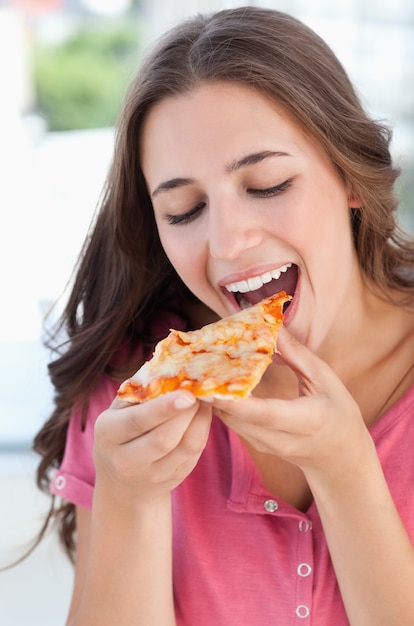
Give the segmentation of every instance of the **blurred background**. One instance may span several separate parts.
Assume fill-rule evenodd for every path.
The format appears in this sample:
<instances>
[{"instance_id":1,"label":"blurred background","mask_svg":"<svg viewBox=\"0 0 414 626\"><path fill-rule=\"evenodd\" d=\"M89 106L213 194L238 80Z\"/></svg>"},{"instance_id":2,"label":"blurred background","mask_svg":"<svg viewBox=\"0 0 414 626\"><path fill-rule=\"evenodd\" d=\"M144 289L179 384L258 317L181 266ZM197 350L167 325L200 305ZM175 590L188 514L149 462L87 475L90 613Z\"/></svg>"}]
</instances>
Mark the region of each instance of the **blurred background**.
<instances>
[{"instance_id":1,"label":"blurred background","mask_svg":"<svg viewBox=\"0 0 414 626\"><path fill-rule=\"evenodd\" d=\"M52 397L46 366L49 356L42 345L44 315L62 295L97 203L111 156L114 126L124 92L145 48L170 25L191 14L247 4L265 6L290 12L312 27L331 45L348 71L369 111L377 118L388 120L394 130L393 155L404 171L399 184L401 223L414 232L414 3L410 0L315 0L279 0L255 2L238 2L211 0L0 0L0 284L1 288L0 333L0 567L19 557L39 530L49 500L34 488L36 459L30 449L32 438L50 412ZM52 533L26 562L0 575L0 624L6 626L56 626L64 623L71 591L72 570Z\"/></svg>"}]
</instances>

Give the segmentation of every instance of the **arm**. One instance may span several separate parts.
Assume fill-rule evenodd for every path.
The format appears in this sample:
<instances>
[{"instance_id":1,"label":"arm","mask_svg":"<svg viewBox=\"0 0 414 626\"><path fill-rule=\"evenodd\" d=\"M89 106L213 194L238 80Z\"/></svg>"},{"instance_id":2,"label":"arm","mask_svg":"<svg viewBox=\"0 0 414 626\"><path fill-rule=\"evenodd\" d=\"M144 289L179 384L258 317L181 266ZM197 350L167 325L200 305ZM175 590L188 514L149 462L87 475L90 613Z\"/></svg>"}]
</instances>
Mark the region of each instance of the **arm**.
<instances>
[{"instance_id":1,"label":"arm","mask_svg":"<svg viewBox=\"0 0 414 626\"><path fill-rule=\"evenodd\" d=\"M414 609L414 549L394 505L381 469L375 449L371 450L367 444L364 459L352 459L349 468L343 467L343 475L335 480L318 472L308 471L307 475L323 525L327 542L343 600L351 626L389 626L393 624L408 626L413 623Z\"/></svg>"},{"instance_id":2,"label":"arm","mask_svg":"<svg viewBox=\"0 0 414 626\"><path fill-rule=\"evenodd\" d=\"M141 623L147 626L173 626L175 622L172 586L172 539L171 490L185 478L195 465L206 443L211 416L211 408L197 402L191 394L173 393L142 405L117 408L116 404L98 418L95 433L95 462L97 475L92 512L77 511L78 537L75 588L67 626L102 626L111 625L127 626ZM185 406L176 399L185 397L188 402Z\"/></svg>"},{"instance_id":3,"label":"arm","mask_svg":"<svg viewBox=\"0 0 414 626\"><path fill-rule=\"evenodd\" d=\"M140 623L173 626L175 622L172 597L171 558L171 515L168 501L136 515L108 507L98 499L92 514L84 512L77 517L78 527L78 540L75 587L68 625L93 625L133 624ZM82 533L86 533L89 539L85 542Z\"/></svg>"},{"instance_id":4,"label":"arm","mask_svg":"<svg viewBox=\"0 0 414 626\"><path fill-rule=\"evenodd\" d=\"M297 374L300 396L293 400L250 398L238 403L215 401L223 420L259 451L275 455L301 468L312 491L319 512L342 597L351 626L411 626L414 613L414 550L390 495L372 439L364 423L358 407L341 382L327 365L293 339L282 329L277 342L284 362Z\"/></svg>"}]
</instances>

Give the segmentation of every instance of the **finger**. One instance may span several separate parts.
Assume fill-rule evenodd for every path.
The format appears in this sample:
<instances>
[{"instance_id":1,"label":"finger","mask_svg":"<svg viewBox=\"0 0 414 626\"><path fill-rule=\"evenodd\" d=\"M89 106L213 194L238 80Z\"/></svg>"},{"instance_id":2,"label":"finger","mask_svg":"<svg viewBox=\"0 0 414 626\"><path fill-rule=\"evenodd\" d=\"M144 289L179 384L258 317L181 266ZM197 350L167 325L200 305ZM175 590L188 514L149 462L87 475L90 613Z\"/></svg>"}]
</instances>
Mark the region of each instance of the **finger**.
<instances>
[{"instance_id":1,"label":"finger","mask_svg":"<svg viewBox=\"0 0 414 626\"><path fill-rule=\"evenodd\" d=\"M329 366L304 345L288 332L286 328L282 327L279 332L277 346L280 359L293 370L298 378L300 391L301 395L324 395L326 386L327 379L335 377Z\"/></svg>"},{"instance_id":2,"label":"finger","mask_svg":"<svg viewBox=\"0 0 414 626\"><path fill-rule=\"evenodd\" d=\"M219 399L215 401L213 410L215 414L231 428L238 431L241 429L245 432L250 431L257 428L264 429L278 430L282 432L293 432L300 429L302 423L307 421L311 408L307 398L303 397L292 400L280 399L265 399L251 396L241 400L223 400Z\"/></svg>"},{"instance_id":3,"label":"finger","mask_svg":"<svg viewBox=\"0 0 414 626\"><path fill-rule=\"evenodd\" d=\"M164 396L169 395L173 397L173 400L176 404L176 408L184 408L193 402L193 395L186 392L177 391L173 396L174 391L170 394L164 394ZM117 409L131 406L135 406L138 404L145 404L143 403L133 403L122 400L116 395L109 408L113 409L113 408Z\"/></svg>"},{"instance_id":4,"label":"finger","mask_svg":"<svg viewBox=\"0 0 414 626\"><path fill-rule=\"evenodd\" d=\"M307 403L304 398L296 398L292 400L288 400L277 398L257 398L254 396L250 396L241 400L224 400L218 399L214 401L213 410L220 417L221 414L234 415L237 419L242 421L260 423L264 426L274 422L278 415L285 416L287 420L296 419L302 414L306 415L307 411Z\"/></svg>"},{"instance_id":5,"label":"finger","mask_svg":"<svg viewBox=\"0 0 414 626\"><path fill-rule=\"evenodd\" d=\"M119 409L124 408L130 406L132 406L132 404L123 400L120 400L116 395L109 408L112 409Z\"/></svg>"},{"instance_id":6,"label":"finger","mask_svg":"<svg viewBox=\"0 0 414 626\"><path fill-rule=\"evenodd\" d=\"M133 448L136 450L140 450L139 454L141 462L153 463L166 457L177 449L184 447L183 442L192 423L196 419L197 411L195 415L182 410L179 414L173 416L168 420L141 436L137 438L132 439L124 444L123 448Z\"/></svg>"},{"instance_id":7,"label":"finger","mask_svg":"<svg viewBox=\"0 0 414 626\"><path fill-rule=\"evenodd\" d=\"M195 416L191 421L182 438L181 443L186 451L190 453L194 451L199 451L201 445L204 449L208 437L213 414L212 409L212 403L200 403L198 410Z\"/></svg>"},{"instance_id":8,"label":"finger","mask_svg":"<svg viewBox=\"0 0 414 626\"><path fill-rule=\"evenodd\" d=\"M211 407L207 405L199 405L194 417L189 416L186 412L181 412L149 432L120 446L120 455L115 465L119 475L123 475L125 479L137 477L138 483L147 483L153 486L163 484L166 489L170 490L182 481L192 470L196 464L207 442L212 415Z\"/></svg>"},{"instance_id":9,"label":"finger","mask_svg":"<svg viewBox=\"0 0 414 626\"><path fill-rule=\"evenodd\" d=\"M155 462L154 468L158 467L160 472L171 473L171 468L176 468L182 474L188 475L196 464L207 443L212 419L212 412L211 407L206 404L200 404L196 414L189 422L186 427L180 434L176 424L176 418L160 428L164 428L175 423L175 431L171 434L177 438L176 445L172 446L168 454L160 455L158 461Z\"/></svg>"},{"instance_id":10,"label":"finger","mask_svg":"<svg viewBox=\"0 0 414 626\"><path fill-rule=\"evenodd\" d=\"M111 439L116 444L126 443L156 428L165 422L180 414L193 415L197 409L197 400L190 392L180 390L169 393L149 401L139 404L120 403L124 406L119 406L119 400L115 399L110 408L101 415L96 424L100 437Z\"/></svg>"}]
</instances>

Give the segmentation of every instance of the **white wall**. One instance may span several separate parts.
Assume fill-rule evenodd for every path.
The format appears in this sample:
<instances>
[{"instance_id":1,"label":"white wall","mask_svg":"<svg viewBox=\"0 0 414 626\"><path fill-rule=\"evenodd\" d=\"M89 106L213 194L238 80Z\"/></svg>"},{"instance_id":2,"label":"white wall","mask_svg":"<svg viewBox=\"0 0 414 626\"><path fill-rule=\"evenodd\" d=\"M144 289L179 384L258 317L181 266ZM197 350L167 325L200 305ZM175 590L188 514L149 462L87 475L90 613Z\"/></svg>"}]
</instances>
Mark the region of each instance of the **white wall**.
<instances>
[{"instance_id":1,"label":"white wall","mask_svg":"<svg viewBox=\"0 0 414 626\"><path fill-rule=\"evenodd\" d=\"M57 542L56 534L50 534L27 561L7 571L0 572L0 625L5 626L63 626L68 609L73 581L73 569ZM33 488L33 479L35 468L35 459L29 455L21 454L0 455L0 498L1 506L0 529L0 567L3 567L23 554L26 548L38 533L49 504L49 499Z\"/></svg>"}]
</instances>

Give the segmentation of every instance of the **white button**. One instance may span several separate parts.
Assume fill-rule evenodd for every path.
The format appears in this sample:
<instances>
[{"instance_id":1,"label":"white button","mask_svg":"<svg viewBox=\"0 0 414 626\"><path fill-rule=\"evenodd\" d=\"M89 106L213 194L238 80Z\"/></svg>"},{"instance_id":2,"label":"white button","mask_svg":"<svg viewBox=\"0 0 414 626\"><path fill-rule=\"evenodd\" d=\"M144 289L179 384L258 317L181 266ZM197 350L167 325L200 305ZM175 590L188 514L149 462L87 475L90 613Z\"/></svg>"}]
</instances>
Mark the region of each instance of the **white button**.
<instances>
[{"instance_id":1,"label":"white button","mask_svg":"<svg viewBox=\"0 0 414 626\"><path fill-rule=\"evenodd\" d=\"M60 490L64 488L66 484L66 479L62 476L58 476L55 480L55 485L56 489Z\"/></svg>"},{"instance_id":2,"label":"white button","mask_svg":"<svg viewBox=\"0 0 414 626\"><path fill-rule=\"evenodd\" d=\"M299 531L304 533L307 532L312 529L312 522L309 520L300 520L299 525Z\"/></svg>"},{"instance_id":3,"label":"white button","mask_svg":"<svg viewBox=\"0 0 414 626\"><path fill-rule=\"evenodd\" d=\"M309 576L312 570L312 568L309 564L305 563L302 563L298 565L297 571L298 575L302 577L306 577Z\"/></svg>"},{"instance_id":4,"label":"white button","mask_svg":"<svg viewBox=\"0 0 414 626\"><path fill-rule=\"evenodd\" d=\"M305 605L299 605L296 609L296 615L300 618L305 618L309 617L310 613L310 612L309 608Z\"/></svg>"},{"instance_id":5,"label":"white button","mask_svg":"<svg viewBox=\"0 0 414 626\"><path fill-rule=\"evenodd\" d=\"M264 501L264 507L267 512L275 512L278 508L278 504L275 500L271 499Z\"/></svg>"}]
</instances>

